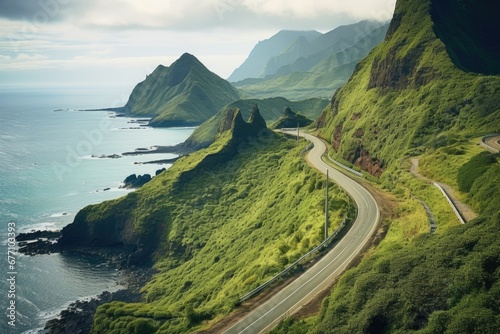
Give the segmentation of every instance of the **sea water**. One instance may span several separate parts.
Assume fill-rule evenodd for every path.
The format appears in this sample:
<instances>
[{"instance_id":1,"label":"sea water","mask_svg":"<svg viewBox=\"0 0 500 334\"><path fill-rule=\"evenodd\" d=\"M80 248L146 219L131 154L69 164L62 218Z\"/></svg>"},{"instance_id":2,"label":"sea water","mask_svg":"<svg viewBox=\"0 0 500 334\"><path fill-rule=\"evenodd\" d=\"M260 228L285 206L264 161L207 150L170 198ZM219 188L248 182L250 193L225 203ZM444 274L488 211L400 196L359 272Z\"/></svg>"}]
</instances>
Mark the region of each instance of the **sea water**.
<instances>
[{"instance_id":1,"label":"sea water","mask_svg":"<svg viewBox=\"0 0 500 334\"><path fill-rule=\"evenodd\" d=\"M111 291L118 290L123 279L116 269L107 265L100 259L78 255L52 254L48 255L26 256L8 252L8 226L14 226L16 233L28 232L34 229L59 229L72 222L77 212L85 206L126 195L129 190L119 188L121 181L131 174L155 174L156 170L171 165L140 164L140 162L171 158L176 155L164 154L125 156L116 159L98 158L94 156L119 154L157 145L174 145L183 141L192 133L193 128L153 129L132 122L130 118L117 117L105 111L80 111L112 106L123 92L103 89L71 88L53 89L12 89L0 91L0 265L2 276L0 280L0 308L2 316L0 320L0 333L12 333L35 332L73 301L94 296L106 290ZM9 306L15 301L15 328L9 323ZM12 286L8 281L11 276L15 277L15 291L12 295ZM16 263L10 268L9 260Z\"/></svg>"}]
</instances>

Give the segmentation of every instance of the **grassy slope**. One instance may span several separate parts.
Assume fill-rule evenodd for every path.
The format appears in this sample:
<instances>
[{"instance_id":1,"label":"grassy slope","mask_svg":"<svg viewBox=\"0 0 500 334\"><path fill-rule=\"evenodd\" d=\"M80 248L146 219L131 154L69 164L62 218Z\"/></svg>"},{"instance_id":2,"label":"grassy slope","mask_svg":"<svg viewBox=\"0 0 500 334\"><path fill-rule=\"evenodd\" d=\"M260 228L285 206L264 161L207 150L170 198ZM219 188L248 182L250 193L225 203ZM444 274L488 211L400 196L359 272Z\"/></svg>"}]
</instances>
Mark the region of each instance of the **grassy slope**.
<instances>
[{"instance_id":1,"label":"grassy slope","mask_svg":"<svg viewBox=\"0 0 500 334\"><path fill-rule=\"evenodd\" d=\"M193 56L185 53L169 67L160 66L142 82L134 88L125 107L131 114L153 116L151 124L155 126L170 126L190 124L200 124L211 117L226 104L235 100L239 99L239 92L226 81L210 71Z\"/></svg>"},{"instance_id":2,"label":"grassy slope","mask_svg":"<svg viewBox=\"0 0 500 334\"><path fill-rule=\"evenodd\" d=\"M324 302L319 316L303 321L288 321L281 324L273 333L498 333L500 328L500 238L498 234L500 215L498 208L500 201L500 157L483 151L477 144L478 140L468 139L482 133L498 131L499 77L480 76L458 70L447 55L441 41L434 38L429 14L429 1L398 0L395 17L403 17L401 25L394 35L365 59L347 85L334 96L333 108L328 108L320 121L326 126L321 133L332 140L337 126L343 125L339 155L349 158L357 146L362 145L379 158L385 160L387 169L380 179L381 186L397 195L400 202L388 227L388 234L377 248L368 252L359 266L346 272ZM430 74L434 80L424 85L416 85L413 79L405 82L405 87L368 89L372 64L379 57L395 54L401 59L421 44L422 55L414 65ZM410 164L402 158L421 153L421 173L449 184L461 190L462 198L474 206L481 216L465 226L459 226L444 201L433 187L415 178L407 170ZM417 197L427 201L436 215L438 228L437 233L431 236L422 229L426 220L418 206ZM354 138L353 133L358 127L365 131L363 138ZM404 36L413 31L419 31L414 40Z\"/></svg>"},{"instance_id":3,"label":"grassy slope","mask_svg":"<svg viewBox=\"0 0 500 334\"><path fill-rule=\"evenodd\" d=\"M229 131L208 149L199 151L176 162L172 168L157 177L133 194L134 204L128 205L124 215L133 220L136 234L154 230L159 236L159 245L154 254L155 267L160 271L143 287L145 302L136 304L111 303L100 307L94 319L93 333L129 333L143 328L145 333L182 333L201 325L205 319L217 318L229 312L234 306L239 296L255 287L283 269L286 265L320 242L322 234L323 184L321 175L310 168L299 154L303 146L297 147L294 142L273 134L263 135L239 147L237 156L228 161L200 167L199 163L208 153L215 154L225 147ZM345 213L349 201L347 196L334 187L331 209L332 231ZM118 200L91 207L88 216L97 219L129 199L123 198Z\"/></svg>"},{"instance_id":4,"label":"grassy slope","mask_svg":"<svg viewBox=\"0 0 500 334\"><path fill-rule=\"evenodd\" d=\"M268 124L273 123L281 117L283 111L286 107L290 107L293 111L301 114L311 119L315 119L320 114L327 102L326 100L320 99L311 99L300 101L290 101L281 97L276 98L260 99L249 99L236 101L224 107L214 116L195 130L191 136L186 140L185 146L196 149L202 147L206 147L214 141L218 126L221 120L229 109L238 108L242 111L243 118L247 120L253 107L257 103L262 115Z\"/></svg>"}]
</instances>

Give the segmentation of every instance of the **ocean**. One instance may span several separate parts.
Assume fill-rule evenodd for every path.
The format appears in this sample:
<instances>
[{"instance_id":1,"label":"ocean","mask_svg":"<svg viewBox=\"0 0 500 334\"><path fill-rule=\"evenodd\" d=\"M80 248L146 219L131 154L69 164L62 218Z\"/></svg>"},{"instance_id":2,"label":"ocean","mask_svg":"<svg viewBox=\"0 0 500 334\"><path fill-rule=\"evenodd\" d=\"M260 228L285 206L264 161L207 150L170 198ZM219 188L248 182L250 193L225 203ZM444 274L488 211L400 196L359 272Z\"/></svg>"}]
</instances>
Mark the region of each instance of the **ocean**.
<instances>
[{"instance_id":1,"label":"ocean","mask_svg":"<svg viewBox=\"0 0 500 334\"><path fill-rule=\"evenodd\" d=\"M122 96L123 91L115 90L70 87L57 89L0 89L0 267L3 276L0 281L0 306L3 315L0 321L0 333L34 333L73 301L97 295L104 291L114 291L120 288L121 274L100 259L78 255L49 254L31 257L8 251L9 226L16 233L27 232L36 229L59 229L72 222L77 212L84 206L123 196L131 190L119 189L120 184L130 173L155 175L155 171L168 165L136 164L146 161L171 158L176 155L160 154L122 157L115 159L97 157L118 154L140 148L148 148L158 145L174 145L183 141L193 132L194 128L155 129L141 126L129 118L116 117L105 111L80 111L111 106ZM15 306L15 321L10 323L13 301Z\"/></svg>"}]
</instances>

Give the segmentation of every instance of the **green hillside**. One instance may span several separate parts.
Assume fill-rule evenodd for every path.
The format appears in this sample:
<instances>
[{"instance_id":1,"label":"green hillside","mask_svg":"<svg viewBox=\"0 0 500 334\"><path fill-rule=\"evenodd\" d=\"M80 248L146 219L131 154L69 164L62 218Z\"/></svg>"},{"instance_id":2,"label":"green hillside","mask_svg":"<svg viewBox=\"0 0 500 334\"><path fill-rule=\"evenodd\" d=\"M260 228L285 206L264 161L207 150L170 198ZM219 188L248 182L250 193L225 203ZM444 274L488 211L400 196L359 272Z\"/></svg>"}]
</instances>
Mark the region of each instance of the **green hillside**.
<instances>
[{"instance_id":1,"label":"green hillside","mask_svg":"<svg viewBox=\"0 0 500 334\"><path fill-rule=\"evenodd\" d=\"M169 67L160 65L143 81L134 88L123 110L129 114L152 117L150 124L154 126L186 126L199 125L214 115L225 105L240 98L238 91L226 81L210 71L192 55L185 53Z\"/></svg>"},{"instance_id":2,"label":"green hillside","mask_svg":"<svg viewBox=\"0 0 500 334\"><path fill-rule=\"evenodd\" d=\"M349 82L333 96L332 102L317 122L319 132L332 143L331 154L352 162L379 177L375 181L379 187L398 197L392 214L381 226L387 231L384 240L366 253L359 265L345 273L324 301L318 315L306 320L288 319L272 333L496 333L500 330L500 212L500 156L486 152L477 145L481 134L500 131L500 77L474 73L465 60L451 51L458 47L446 43L461 36L461 31L439 29L442 17L430 14L450 1L425 0L398 0L386 40L359 64ZM420 156L422 174L453 186L459 197L475 209L479 217L461 226L444 199L434 187L410 174L408 157ZM497 5L492 2L481 2L479 8L465 12L462 8L470 8L472 1L457 1L447 8L446 17L463 17L461 25L478 20L477 12L492 13ZM434 234L428 234L428 222L419 200L427 201L436 217L438 231ZM487 54L483 49L470 50L476 43L468 43L468 55ZM474 72L494 73L486 61L485 68Z\"/></svg>"},{"instance_id":3,"label":"green hillside","mask_svg":"<svg viewBox=\"0 0 500 334\"><path fill-rule=\"evenodd\" d=\"M317 122L320 134L331 142L337 156L356 164L378 176L387 167L404 155L420 152L422 148L444 146L459 140L486 133L500 131L500 77L464 72L455 66L448 55L446 46L434 33L435 24L430 20L431 1L419 3L407 0L399 1L385 41L360 63L348 83L335 94L330 105L324 112Z\"/></svg>"},{"instance_id":4,"label":"green hillside","mask_svg":"<svg viewBox=\"0 0 500 334\"><path fill-rule=\"evenodd\" d=\"M255 109L249 123L244 122L239 109L230 109L220 124L216 142L207 149L196 152L179 160L168 170L162 173L138 190L119 199L87 207L78 213L74 222L64 229L61 244L88 246L108 246L121 244L138 250L130 257L133 265L152 261L158 272L143 287L144 300L140 303L129 304L114 302L100 306L94 318L93 333L186 333L226 314L234 307L239 297L278 273L287 265L321 242L323 233L324 178L316 171L310 168L299 153L307 143L301 145L265 129L265 122ZM348 196L331 184L333 196L330 205L332 232L346 215L350 202Z\"/></svg>"},{"instance_id":5,"label":"green hillside","mask_svg":"<svg viewBox=\"0 0 500 334\"><path fill-rule=\"evenodd\" d=\"M282 111L288 107L310 119L316 119L321 113L328 101L321 99L311 99L300 101L290 101L284 98L276 97L277 98L239 100L231 103L224 107L214 116L195 130L191 136L182 144L184 149L188 151L195 150L201 148L207 147L214 141L217 131L218 126L229 110L236 108L240 109L244 118L247 119L255 105L257 105L265 121L270 124L278 120L282 115Z\"/></svg>"}]
</instances>

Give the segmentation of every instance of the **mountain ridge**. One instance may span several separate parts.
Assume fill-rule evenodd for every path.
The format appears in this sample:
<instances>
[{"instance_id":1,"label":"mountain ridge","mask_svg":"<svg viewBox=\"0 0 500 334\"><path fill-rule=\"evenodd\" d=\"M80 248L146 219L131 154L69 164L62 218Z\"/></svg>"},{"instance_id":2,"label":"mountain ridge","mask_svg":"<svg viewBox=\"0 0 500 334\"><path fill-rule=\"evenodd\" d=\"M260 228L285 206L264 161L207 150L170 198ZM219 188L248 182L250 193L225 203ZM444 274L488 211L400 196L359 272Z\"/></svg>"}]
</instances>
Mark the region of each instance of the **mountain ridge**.
<instances>
[{"instance_id":1,"label":"mountain ridge","mask_svg":"<svg viewBox=\"0 0 500 334\"><path fill-rule=\"evenodd\" d=\"M357 62L369 53L371 49L384 39L388 25L377 22L373 23L377 28L372 27L369 21L363 21L357 24L349 26L348 35L333 41L330 39L329 44L323 45L318 52L307 51L309 55L304 55L289 64L283 65L276 69L274 74L267 75L263 78L246 79L232 84L252 97L266 98L278 95L294 100L315 97L331 97L332 91L342 86L351 75ZM363 32L361 28L374 29ZM331 36L340 35L338 33Z\"/></svg>"}]
</instances>

